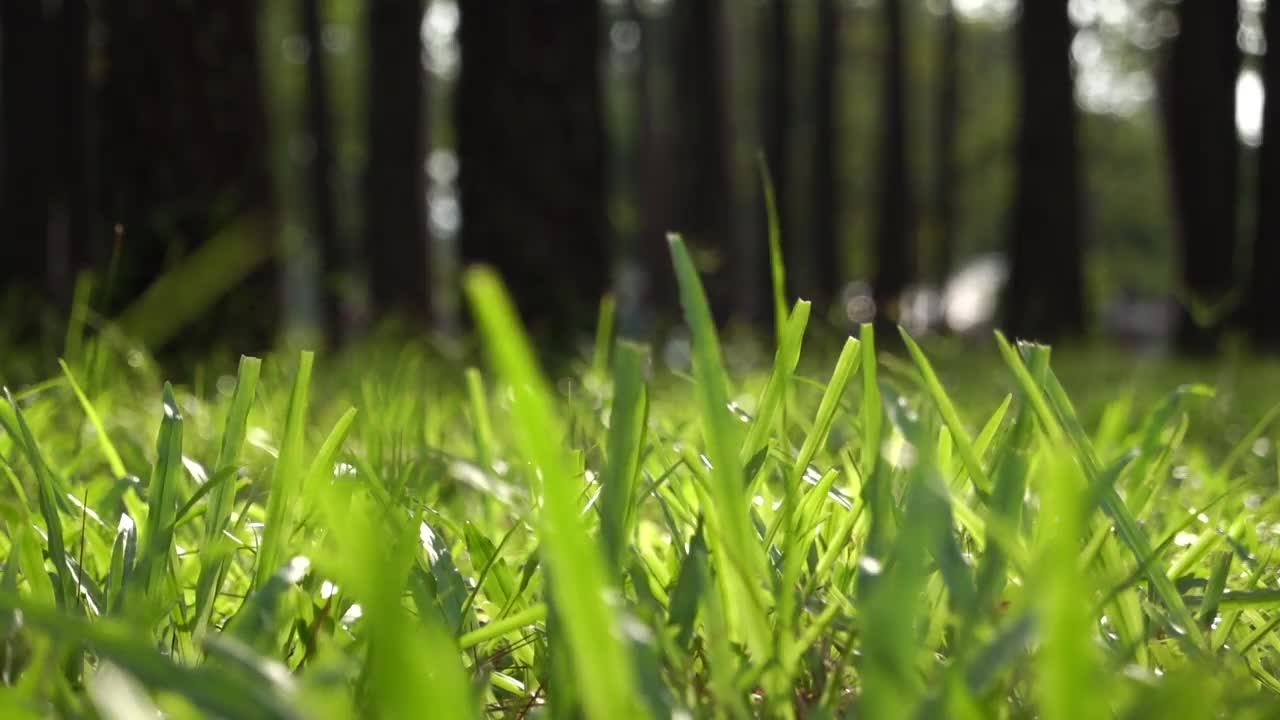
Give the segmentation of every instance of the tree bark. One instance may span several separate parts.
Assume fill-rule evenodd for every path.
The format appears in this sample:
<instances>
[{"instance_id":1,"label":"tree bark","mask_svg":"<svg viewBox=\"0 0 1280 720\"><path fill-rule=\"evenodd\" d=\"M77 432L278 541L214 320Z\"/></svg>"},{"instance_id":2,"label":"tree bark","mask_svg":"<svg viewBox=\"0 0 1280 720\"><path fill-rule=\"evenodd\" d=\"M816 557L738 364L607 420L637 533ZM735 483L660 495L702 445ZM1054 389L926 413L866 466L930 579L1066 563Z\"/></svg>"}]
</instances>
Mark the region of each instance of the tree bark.
<instances>
[{"instance_id":1,"label":"tree bark","mask_svg":"<svg viewBox=\"0 0 1280 720\"><path fill-rule=\"evenodd\" d=\"M675 195L672 185L676 165L673 152L676 135L674 125L671 61L671 23L669 13L661 16L643 9L647 3L631 0L641 28L640 64L636 73L638 113L640 117L637 127L638 210L641 214L635 259L643 270L639 300L640 320L632 327L620 328L632 336L642 338L656 331L661 332L678 314L678 300L665 233L675 229L672 212Z\"/></svg>"},{"instance_id":2,"label":"tree bark","mask_svg":"<svg viewBox=\"0 0 1280 720\"><path fill-rule=\"evenodd\" d=\"M1076 130L1076 110L1069 52L1073 33L1065 2L1026 2L1017 32L1020 73L1019 128L1013 225L1010 241L1010 279L1004 302L1006 328L1015 336L1053 341L1082 334L1085 324L1082 243L1080 229L1080 176Z\"/></svg>"},{"instance_id":3,"label":"tree bark","mask_svg":"<svg viewBox=\"0 0 1280 720\"><path fill-rule=\"evenodd\" d=\"M342 312L342 302L337 290L341 276L349 272L350 258L345 247L340 241L336 220L333 189L334 157L334 143L330 112L327 56L323 41L323 24L320 0L301 0L300 13L303 32L307 39L308 51L305 69L306 77L306 128L313 149L307 170L309 230L320 259L320 289L327 335L333 339L341 338L346 328Z\"/></svg>"},{"instance_id":4,"label":"tree bark","mask_svg":"<svg viewBox=\"0 0 1280 720\"><path fill-rule=\"evenodd\" d=\"M425 228L424 149L426 145L423 108L424 78L420 32L423 9L422 0L369 0L367 21L369 34L368 155L364 190L365 228L369 281L374 309L380 313L398 313L411 322L424 327L429 322L428 247Z\"/></svg>"},{"instance_id":5,"label":"tree bark","mask_svg":"<svg viewBox=\"0 0 1280 720\"><path fill-rule=\"evenodd\" d=\"M727 272L727 255L730 246L731 208L731 180L728 174L727 144L722 136L722 123L729 105L720 66L724 59L724 28L720 20L722 0L684 0L672 6L674 39L673 94L675 99L674 140L676 164L672 175L674 230L683 234L693 249L718 257L718 270L705 279L712 308L718 320L723 321L729 313L731 299L723 279ZM671 274L669 254L666 258L667 274Z\"/></svg>"},{"instance_id":6,"label":"tree bark","mask_svg":"<svg viewBox=\"0 0 1280 720\"><path fill-rule=\"evenodd\" d=\"M812 229L811 250L813 277L810 295L820 314L825 313L837 299L844 280L837 201L841 191L836 161L843 149L837 129L836 116L837 84L840 64L839 37L843 17L837 0L818 0L815 69L814 112L814 134L811 159L813 208L810 221Z\"/></svg>"},{"instance_id":7,"label":"tree bark","mask_svg":"<svg viewBox=\"0 0 1280 720\"><path fill-rule=\"evenodd\" d=\"M1274 1L1267 6L1265 18L1265 35L1268 41L1268 50L1264 59L1264 82L1265 96L1262 143L1259 154L1258 169L1257 214L1251 270L1251 292L1248 321L1255 346L1270 351L1280 350L1280 281L1275 277L1280 265L1280 179L1280 2Z\"/></svg>"},{"instance_id":8,"label":"tree bark","mask_svg":"<svg viewBox=\"0 0 1280 720\"><path fill-rule=\"evenodd\" d=\"M49 91L47 26L42 2L38 0L5 0L0 6L2 29L0 67L3 83L3 202L0 217L6 239L0 243L0 271L6 288L19 287L24 291L42 291L47 271L45 257L49 219L48 208Z\"/></svg>"},{"instance_id":9,"label":"tree bark","mask_svg":"<svg viewBox=\"0 0 1280 720\"><path fill-rule=\"evenodd\" d=\"M461 29L462 61L456 103L462 208L462 251L466 261L488 263L498 268L529 326L539 333L565 338L590 329L611 271L606 245L605 142L599 72L599 6L594 0L498 0L463 4Z\"/></svg>"},{"instance_id":10,"label":"tree bark","mask_svg":"<svg viewBox=\"0 0 1280 720\"><path fill-rule=\"evenodd\" d=\"M940 80L939 86L936 135L936 166L934 190L936 237L933 277L936 283L943 285L953 269L956 239L956 186L958 181L956 147L959 120L960 74L959 64L960 44L960 25L952 0L944 0L939 30L940 34L938 65Z\"/></svg>"},{"instance_id":11,"label":"tree bark","mask_svg":"<svg viewBox=\"0 0 1280 720\"><path fill-rule=\"evenodd\" d=\"M124 228L120 275L115 279L117 310L151 284L171 262L239 220L269 216L273 207L266 157L266 122L259 62L256 3L249 0L226 0L215 3L180 3L142 0L128 3L103 3L105 82L98 100L102 121L97 145L101 148L100 179L105 214ZM270 270L264 267L240 291L226 297L205 316L196 338L213 338L224 332L267 346L277 320Z\"/></svg>"},{"instance_id":12,"label":"tree bark","mask_svg":"<svg viewBox=\"0 0 1280 720\"><path fill-rule=\"evenodd\" d=\"M901 0L885 0L883 7L885 14L886 57L883 62L883 102L880 150L878 215L874 296L878 321L897 322L900 316L901 295L913 278L915 257L914 232L912 225L912 185L909 173L907 153L906 65L905 32Z\"/></svg>"},{"instance_id":13,"label":"tree bark","mask_svg":"<svg viewBox=\"0 0 1280 720\"><path fill-rule=\"evenodd\" d=\"M1239 8L1237 0L1216 0L1212 2L1181 2L1178 7L1180 32L1172 44L1163 95L1175 208L1178 224L1181 270L1180 290L1183 309L1177 335L1178 348L1197 355L1215 350L1223 333L1236 285L1234 273L1237 221L1239 150L1235 119L1235 88L1242 60L1237 42Z\"/></svg>"}]
</instances>

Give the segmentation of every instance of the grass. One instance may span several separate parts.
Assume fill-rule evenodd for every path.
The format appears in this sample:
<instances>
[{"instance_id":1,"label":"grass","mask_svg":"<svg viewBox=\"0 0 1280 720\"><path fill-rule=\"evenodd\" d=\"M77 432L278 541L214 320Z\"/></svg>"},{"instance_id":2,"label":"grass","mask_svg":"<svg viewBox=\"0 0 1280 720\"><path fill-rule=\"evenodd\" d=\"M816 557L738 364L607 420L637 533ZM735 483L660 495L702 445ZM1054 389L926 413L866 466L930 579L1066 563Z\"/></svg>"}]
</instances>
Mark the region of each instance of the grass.
<instances>
[{"instance_id":1,"label":"grass","mask_svg":"<svg viewBox=\"0 0 1280 720\"><path fill-rule=\"evenodd\" d=\"M241 359L237 373L168 385L143 354L79 334L50 380L11 390L0 413L0 712L6 717L501 717L1056 718L1275 717L1280 708L1277 460L1270 369L1236 378L1221 392L1183 384L1152 398L1149 384L1105 383L1087 357L1055 362L1048 348L994 337L982 359L922 349L911 337L883 338L868 326L834 353L814 349L808 302L786 308L776 267L777 353L757 372L730 373L697 276L679 237L671 245L692 348L690 373L653 371L648 348L612 338L613 305L605 303L594 351L554 384L541 367L497 276L477 268L464 281L487 361L471 368L415 346Z\"/></svg>"}]
</instances>

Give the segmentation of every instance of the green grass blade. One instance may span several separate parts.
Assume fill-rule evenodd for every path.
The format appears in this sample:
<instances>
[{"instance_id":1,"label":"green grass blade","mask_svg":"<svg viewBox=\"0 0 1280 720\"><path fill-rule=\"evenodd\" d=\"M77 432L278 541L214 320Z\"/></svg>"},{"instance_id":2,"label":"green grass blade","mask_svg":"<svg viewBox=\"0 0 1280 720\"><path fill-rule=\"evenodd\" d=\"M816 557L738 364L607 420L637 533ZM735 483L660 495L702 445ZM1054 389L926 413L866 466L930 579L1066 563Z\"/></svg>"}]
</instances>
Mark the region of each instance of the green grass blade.
<instances>
[{"instance_id":1,"label":"green grass blade","mask_svg":"<svg viewBox=\"0 0 1280 720\"><path fill-rule=\"evenodd\" d=\"M788 388L801 353L803 337L810 316L811 304L806 301L798 301L792 311L781 334L770 376L757 404L756 416L753 420L739 454L740 461L745 465L767 445L769 435L774 429L774 418L784 405Z\"/></svg>"},{"instance_id":2,"label":"green grass blade","mask_svg":"<svg viewBox=\"0 0 1280 720\"><path fill-rule=\"evenodd\" d=\"M1072 414L1070 431L1064 428L1063 422L1051 408L1049 400L1024 363L1021 356L997 330L996 336L1001 352L1026 396L1030 400L1043 429L1054 446L1063 447L1069 441L1090 485L1096 487L1102 472L1096 457L1093 457L1085 435ZM1102 507L1115 523L1118 534L1140 566L1147 564L1152 551L1149 540L1141 531L1124 502L1112 486L1102 496ZM1168 577L1152 564L1148 570L1147 575L1157 596L1166 607L1174 621L1199 645L1203 644L1204 638L1185 604ZM1052 377L1052 373L1046 369L1046 377Z\"/></svg>"},{"instance_id":3,"label":"green grass blade","mask_svg":"<svg viewBox=\"0 0 1280 720\"><path fill-rule=\"evenodd\" d=\"M553 404L551 391L536 365L535 357L500 279L486 268L468 270L464 286L491 361L502 377L514 388L514 432L524 457L542 472L544 505L538 528L560 616L572 619L565 627L572 665L581 684L583 702L589 718L635 717L644 712L636 703L635 680L629 655L615 628L615 618L606 601L612 593L599 547L590 541L579 515L578 488L572 469L574 465L561 444L565 435Z\"/></svg>"},{"instance_id":4,"label":"green grass blade","mask_svg":"<svg viewBox=\"0 0 1280 720\"><path fill-rule=\"evenodd\" d=\"M639 474L641 455L645 442L648 411L648 397L643 375L647 354L643 348L627 343L619 343L616 352L614 372L614 393L607 439L608 463L605 470L601 502L602 526L607 556L612 567L622 567L623 552L632 532L635 510L637 478Z\"/></svg>"},{"instance_id":5,"label":"green grass blade","mask_svg":"<svg viewBox=\"0 0 1280 720\"><path fill-rule=\"evenodd\" d=\"M959 416L953 403L943 387L931 364L917 344L901 326L899 332L918 369L926 390L951 434L969 478L982 493L987 494L991 492L991 484L970 436Z\"/></svg>"},{"instance_id":6,"label":"green grass blade","mask_svg":"<svg viewBox=\"0 0 1280 720\"><path fill-rule=\"evenodd\" d=\"M127 472L118 451L108 435L96 409L83 391L66 362L60 359L59 364L64 375L82 407L88 419L94 428L99 447L114 477L119 478L125 476Z\"/></svg>"},{"instance_id":7,"label":"green grass blade","mask_svg":"<svg viewBox=\"0 0 1280 720\"><path fill-rule=\"evenodd\" d=\"M214 470L215 475L223 470L237 466L247 430L248 416L254 400L261 367L261 359L242 355L239 363L237 381L228 413ZM214 542L227 526L234 500L234 483L215 488L209 499L208 509L205 515L206 543Z\"/></svg>"},{"instance_id":8,"label":"green grass blade","mask_svg":"<svg viewBox=\"0 0 1280 720\"><path fill-rule=\"evenodd\" d=\"M172 550L173 528L177 510L177 499L180 491L179 484L182 471L183 417L172 388L167 382L164 389L163 416L157 440L157 457L148 486L148 512L141 543L143 548L138 562L141 572L143 593L149 597L155 597L162 580L167 574L169 557Z\"/></svg>"},{"instance_id":9,"label":"green grass blade","mask_svg":"<svg viewBox=\"0 0 1280 720\"><path fill-rule=\"evenodd\" d=\"M712 563L717 566L728 616L727 621L733 639L745 641L752 655L761 661L769 656L771 643L765 614L766 602L759 584L764 575L764 555L748 524L748 506L743 483L743 468L738 456L741 446L739 424L729 409L727 383L719 343L706 297L692 260L680 236L670 235L669 239L686 322L692 335L695 390L707 453L712 465L710 494L713 505L708 517L714 521L710 527Z\"/></svg>"},{"instance_id":10,"label":"green grass blade","mask_svg":"<svg viewBox=\"0 0 1280 720\"><path fill-rule=\"evenodd\" d=\"M598 377L604 378L607 374L610 360L610 350L614 344L614 340L616 320L616 301L612 293L607 293L602 297L599 308L592 363L592 368Z\"/></svg>"},{"instance_id":11,"label":"green grass blade","mask_svg":"<svg viewBox=\"0 0 1280 720\"><path fill-rule=\"evenodd\" d=\"M302 352L289 401L287 416L283 430L283 440L272 475L263 534L256 565L254 586L260 587L266 584L284 561L286 546L293 532L297 514L297 504L302 494L304 478L302 460L311 377L314 357L312 352Z\"/></svg>"},{"instance_id":12,"label":"green grass blade","mask_svg":"<svg viewBox=\"0 0 1280 720\"><path fill-rule=\"evenodd\" d=\"M1037 554L1040 559L1036 566L1037 605L1041 619L1043 640L1038 659L1039 703L1043 717L1049 720L1107 717L1104 685L1096 654L1095 628L1087 614L1089 603L1080 600L1091 595L1077 566L1081 537L1085 526L1086 500L1082 481L1073 475L1073 462L1063 454L1049 455L1046 480L1041 489L1044 497Z\"/></svg>"},{"instance_id":13,"label":"green grass blade","mask_svg":"<svg viewBox=\"0 0 1280 720\"><path fill-rule=\"evenodd\" d=\"M495 446L494 434L488 406L488 396L486 392L483 377L478 369L470 367L465 372L471 418L477 462L485 472L492 472Z\"/></svg>"},{"instance_id":14,"label":"green grass blade","mask_svg":"<svg viewBox=\"0 0 1280 720\"><path fill-rule=\"evenodd\" d=\"M766 209L772 295L775 313L775 330L779 347L783 345L784 329L788 324L784 257L782 249L781 228L781 219L778 212L774 183L763 152L758 155L758 164Z\"/></svg>"},{"instance_id":15,"label":"green grass blade","mask_svg":"<svg viewBox=\"0 0 1280 720\"><path fill-rule=\"evenodd\" d=\"M61 493L58 482L46 463L23 412L6 387L4 391L9 405L13 412L13 419L19 433L15 438L20 444L36 477L38 490L38 504L46 529L49 557L60 580L56 597L60 608L71 607L77 594L68 560L59 506Z\"/></svg>"}]
</instances>

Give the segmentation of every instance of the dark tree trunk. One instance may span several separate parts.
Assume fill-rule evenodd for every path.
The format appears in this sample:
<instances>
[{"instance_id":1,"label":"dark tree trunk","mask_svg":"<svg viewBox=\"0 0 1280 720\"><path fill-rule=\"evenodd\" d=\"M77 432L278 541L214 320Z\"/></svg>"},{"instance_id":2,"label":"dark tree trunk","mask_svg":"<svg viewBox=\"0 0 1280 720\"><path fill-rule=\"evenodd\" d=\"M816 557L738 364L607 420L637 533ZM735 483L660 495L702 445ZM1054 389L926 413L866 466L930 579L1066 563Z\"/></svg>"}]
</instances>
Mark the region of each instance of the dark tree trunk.
<instances>
[{"instance_id":1,"label":"dark tree trunk","mask_svg":"<svg viewBox=\"0 0 1280 720\"><path fill-rule=\"evenodd\" d=\"M214 3L181 3L143 0L126 3L102 3L105 34L105 83L98 103L102 119L98 144L101 150L100 179L105 215L124 226L122 261L115 297L125 304L154 281L171 261L241 220L270 217L272 206L266 155L266 121L261 83L257 32L258 4L249 0L226 0ZM224 331L264 344L269 342L276 318L271 270L262 267L241 291L224 298L193 337L214 337Z\"/></svg>"},{"instance_id":2,"label":"dark tree trunk","mask_svg":"<svg viewBox=\"0 0 1280 720\"><path fill-rule=\"evenodd\" d=\"M70 303L75 273L93 261L90 242L91 224L93 216L88 168L90 119L88 73L88 46L89 10L86 0L63 0L53 24L56 53L53 69L55 73L52 126L58 140L49 147L53 153L50 206L50 227L47 254L47 286L52 296L60 305L66 306Z\"/></svg>"},{"instance_id":3,"label":"dark tree trunk","mask_svg":"<svg viewBox=\"0 0 1280 720\"><path fill-rule=\"evenodd\" d=\"M1065 2L1026 2L1018 25L1017 41L1020 70L1019 128L1013 225L1010 241L1010 278L1004 305L1006 327L1014 336L1053 340L1079 335L1084 329L1083 260L1080 227L1080 177L1076 131L1076 110L1069 52L1073 33Z\"/></svg>"},{"instance_id":4,"label":"dark tree trunk","mask_svg":"<svg viewBox=\"0 0 1280 720\"><path fill-rule=\"evenodd\" d=\"M655 330L661 331L678 313L678 301L665 234L675 228L672 215L674 195L671 185L675 172L675 164L672 151L675 140L671 95L670 16L661 17L645 12L640 6L647 4L633 0L642 30L641 59L636 75L639 121L637 125L638 207L641 216L636 251L636 260L644 269L639 301L642 320L633 327L622 328L633 336L643 337Z\"/></svg>"},{"instance_id":5,"label":"dark tree trunk","mask_svg":"<svg viewBox=\"0 0 1280 720\"><path fill-rule=\"evenodd\" d=\"M720 19L722 0L683 0L673 5L674 60L672 74L674 102L674 164L670 181L673 188L672 229L683 234L692 248L716 255L719 260L717 272L705 279L714 313L720 321L727 317L732 297L726 283L731 221L731 182L728 172L727 144L722 136L722 123L729 109L721 68L725 40ZM670 275L670 257L665 255L665 274Z\"/></svg>"},{"instance_id":6,"label":"dark tree trunk","mask_svg":"<svg viewBox=\"0 0 1280 720\"><path fill-rule=\"evenodd\" d=\"M19 288L24 291L42 290L47 272L45 253L48 234L48 204L49 94L52 84L47 72L50 64L44 3L39 0L5 0L0 6L2 28L0 70L3 74L3 201L0 216L4 238L0 243L0 276L6 289Z\"/></svg>"},{"instance_id":7,"label":"dark tree trunk","mask_svg":"<svg viewBox=\"0 0 1280 720\"><path fill-rule=\"evenodd\" d=\"M342 302L337 291L341 275L348 272L350 259L338 236L333 190L334 156L333 135L329 109L328 74L326 51L323 42L323 24L319 0L301 0L300 12L303 30L308 42L306 69L306 124L310 142L313 148L307 173L309 195L308 210L311 239L317 248L320 257L322 301L327 331L331 339L340 339L345 328L342 316Z\"/></svg>"},{"instance_id":8,"label":"dark tree trunk","mask_svg":"<svg viewBox=\"0 0 1280 720\"><path fill-rule=\"evenodd\" d=\"M790 193L791 75L792 58L791 25L791 6L788 0L771 0L768 5L769 15L764 25L764 45L768 50L768 60L763 65L761 72L762 135L765 161L774 186L780 229L785 243L792 235L788 231L791 215L789 207Z\"/></svg>"},{"instance_id":9,"label":"dark tree trunk","mask_svg":"<svg viewBox=\"0 0 1280 720\"><path fill-rule=\"evenodd\" d=\"M943 0L943 13L940 19L940 43L938 60L939 84L936 136L937 163L934 192L936 232L933 277L938 284L944 283L952 270L955 259L956 229L956 214L955 201L958 176L956 151L959 117L959 79L960 29L957 14L951 0Z\"/></svg>"},{"instance_id":10,"label":"dark tree trunk","mask_svg":"<svg viewBox=\"0 0 1280 720\"><path fill-rule=\"evenodd\" d=\"M1280 158L1280 1L1267 5L1265 20L1265 34L1269 46L1264 61L1264 85L1267 101L1264 105L1263 133L1258 165L1257 224L1254 236L1249 321L1251 334L1256 346L1272 351L1280 350L1280 280L1275 276L1280 264Z\"/></svg>"},{"instance_id":11,"label":"dark tree trunk","mask_svg":"<svg viewBox=\"0 0 1280 720\"><path fill-rule=\"evenodd\" d=\"M605 141L599 71L599 6L594 0L494 0L464 3L460 34L462 57L456 104L462 209L462 254L468 262L488 262L500 271L528 324L537 332L564 337L590 328L611 270L606 246Z\"/></svg>"},{"instance_id":12,"label":"dark tree trunk","mask_svg":"<svg viewBox=\"0 0 1280 720\"><path fill-rule=\"evenodd\" d=\"M901 0L884 0L886 55L883 61L883 100L879 176L878 224L876 231L876 266L874 294L878 318L890 322L898 322L900 296L912 280L915 255L912 221L912 188L908 170L907 147L906 72L905 33Z\"/></svg>"},{"instance_id":13,"label":"dark tree trunk","mask_svg":"<svg viewBox=\"0 0 1280 720\"><path fill-rule=\"evenodd\" d=\"M836 116L837 85L841 55L839 51L840 28L843 21L838 0L819 0L816 41L814 107L814 132L811 161L813 206L810 221L812 228L811 250L813 277L809 294L820 313L825 313L836 300L844 280L837 201L840 194L839 176L836 162L842 148L837 131Z\"/></svg>"},{"instance_id":14,"label":"dark tree trunk","mask_svg":"<svg viewBox=\"0 0 1280 720\"><path fill-rule=\"evenodd\" d=\"M420 30L423 8L421 0L369 0L368 161L365 181L365 227L370 289L375 309L382 313L396 312L423 326L429 321L428 248L425 230L424 152L425 144L423 107L424 81Z\"/></svg>"},{"instance_id":15,"label":"dark tree trunk","mask_svg":"<svg viewBox=\"0 0 1280 720\"><path fill-rule=\"evenodd\" d=\"M1239 2L1235 0L1216 0L1212 2L1183 2L1178 5L1180 31L1172 44L1163 98L1181 255L1181 290L1183 310L1176 341L1183 352L1204 353L1215 351L1222 334L1235 287L1234 260L1237 235L1237 202L1239 154L1235 122L1235 87L1242 59L1237 44Z\"/></svg>"}]
</instances>

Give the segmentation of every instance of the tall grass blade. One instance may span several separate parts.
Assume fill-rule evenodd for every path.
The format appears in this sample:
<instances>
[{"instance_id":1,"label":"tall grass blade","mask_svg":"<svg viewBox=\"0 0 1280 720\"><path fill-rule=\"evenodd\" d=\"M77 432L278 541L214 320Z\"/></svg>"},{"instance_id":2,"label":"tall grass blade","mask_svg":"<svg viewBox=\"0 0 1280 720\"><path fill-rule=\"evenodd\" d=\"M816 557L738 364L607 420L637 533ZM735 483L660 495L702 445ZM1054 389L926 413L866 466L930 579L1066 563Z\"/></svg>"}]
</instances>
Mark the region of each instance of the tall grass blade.
<instances>
[{"instance_id":1,"label":"tall grass blade","mask_svg":"<svg viewBox=\"0 0 1280 720\"><path fill-rule=\"evenodd\" d=\"M272 475L264 528L255 570L255 587L263 587L283 563L287 545L295 528L297 505L303 490L304 473L302 462L313 360L313 353L304 351L300 355L299 366L295 376L282 436L283 440Z\"/></svg>"},{"instance_id":2,"label":"tall grass blade","mask_svg":"<svg viewBox=\"0 0 1280 720\"><path fill-rule=\"evenodd\" d=\"M647 354L642 348L628 343L619 343L616 350L614 373L614 393L607 437L608 462L605 471L601 503L602 525L607 556L612 567L622 567L623 549L632 535L635 513L636 489L641 457L645 441L648 412L648 397L643 375Z\"/></svg>"},{"instance_id":3,"label":"tall grass blade","mask_svg":"<svg viewBox=\"0 0 1280 720\"><path fill-rule=\"evenodd\" d=\"M478 268L467 271L465 287L491 362L514 391L513 429L523 457L542 473L544 505L538 524L545 562L549 565L551 587L560 616L569 620L564 629L571 661L582 690L582 700L588 716L599 720L642 715L644 711L636 703L635 680L628 651L618 634L615 617L607 603L613 592L607 579L603 554L590 540L579 516L578 483L574 481L573 463L562 446L564 431L553 405L551 391L536 366L534 355L502 283L490 269Z\"/></svg>"}]
</instances>

